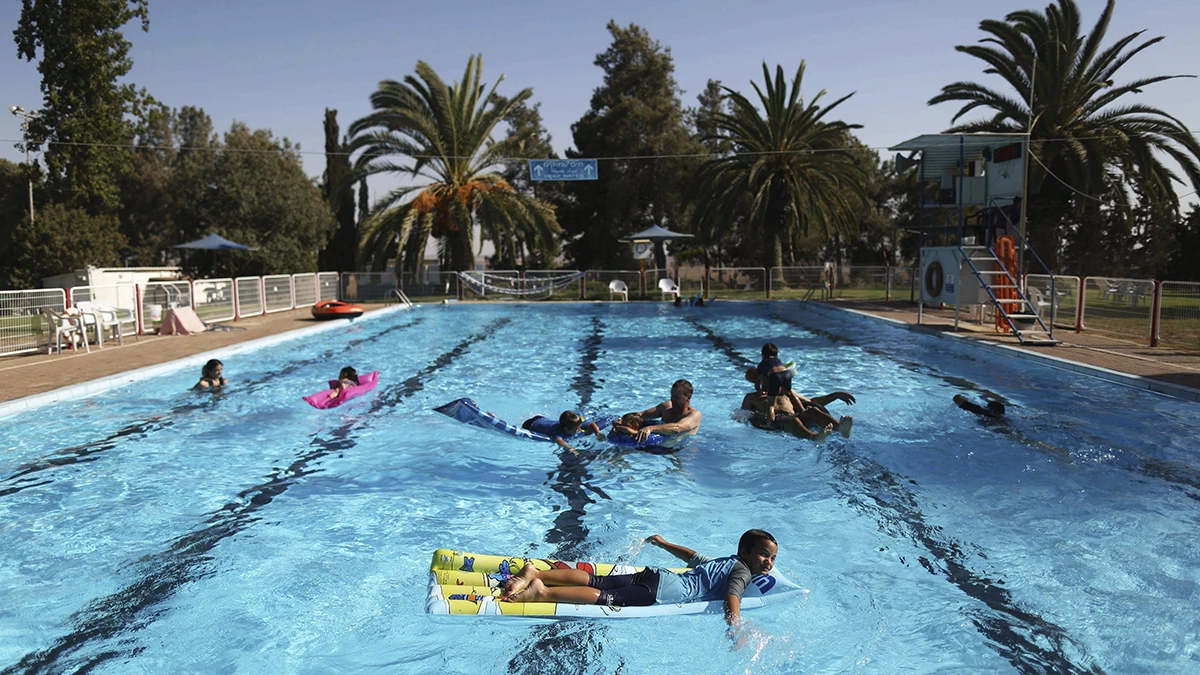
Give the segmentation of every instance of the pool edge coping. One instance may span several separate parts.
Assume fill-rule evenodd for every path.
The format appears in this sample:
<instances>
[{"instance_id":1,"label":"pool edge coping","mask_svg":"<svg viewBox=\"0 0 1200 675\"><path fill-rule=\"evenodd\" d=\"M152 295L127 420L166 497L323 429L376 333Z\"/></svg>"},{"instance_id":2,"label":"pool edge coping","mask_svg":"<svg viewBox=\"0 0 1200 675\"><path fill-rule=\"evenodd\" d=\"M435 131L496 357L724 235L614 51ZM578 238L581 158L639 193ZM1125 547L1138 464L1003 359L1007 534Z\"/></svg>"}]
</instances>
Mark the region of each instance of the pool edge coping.
<instances>
[{"instance_id":1,"label":"pool edge coping","mask_svg":"<svg viewBox=\"0 0 1200 675\"><path fill-rule=\"evenodd\" d=\"M1192 402L1200 402L1200 389L1169 383L1154 379L1081 363L1061 357L1027 351L1011 346L968 335L950 332L930 330L923 326L888 317L881 316L865 311L819 304L814 306L826 310L844 312L888 323L936 337L958 340L960 344L973 345L980 349L1046 365L1094 377L1109 382L1173 397Z\"/></svg>"},{"instance_id":2,"label":"pool edge coping","mask_svg":"<svg viewBox=\"0 0 1200 675\"><path fill-rule=\"evenodd\" d=\"M188 356L103 377L0 403L0 419L62 402L78 399L113 390L131 383L139 382L180 369L204 363L209 359L252 351L291 340L328 331L355 323L380 317L409 308L402 304L391 307L386 307L367 313L356 319L336 319L312 326L306 326L214 349Z\"/></svg>"}]
</instances>

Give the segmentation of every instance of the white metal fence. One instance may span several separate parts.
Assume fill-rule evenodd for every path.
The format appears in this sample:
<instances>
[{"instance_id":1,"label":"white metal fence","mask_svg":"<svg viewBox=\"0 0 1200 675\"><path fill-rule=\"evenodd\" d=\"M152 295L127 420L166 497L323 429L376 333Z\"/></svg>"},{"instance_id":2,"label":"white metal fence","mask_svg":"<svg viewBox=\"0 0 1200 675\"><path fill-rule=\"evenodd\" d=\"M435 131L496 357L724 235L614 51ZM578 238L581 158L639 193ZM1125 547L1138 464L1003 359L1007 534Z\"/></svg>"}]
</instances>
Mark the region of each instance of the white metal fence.
<instances>
[{"instance_id":1,"label":"white metal fence","mask_svg":"<svg viewBox=\"0 0 1200 675\"><path fill-rule=\"evenodd\" d=\"M340 283L338 272L321 272L316 274L317 280L317 301L338 300Z\"/></svg>"},{"instance_id":2,"label":"white metal fence","mask_svg":"<svg viewBox=\"0 0 1200 675\"><path fill-rule=\"evenodd\" d=\"M265 308L262 292L262 279L258 277L241 277L235 279L236 314L239 318L263 315Z\"/></svg>"},{"instance_id":3,"label":"white metal fence","mask_svg":"<svg viewBox=\"0 0 1200 675\"><path fill-rule=\"evenodd\" d=\"M388 299L389 295L398 287L397 280L394 272L388 271L386 272L345 272L341 274L341 299L349 302L368 301L374 300L381 301Z\"/></svg>"},{"instance_id":4,"label":"white metal fence","mask_svg":"<svg viewBox=\"0 0 1200 675\"><path fill-rule=\"evenodd\" d=\"M262 277L265 313L271 313L293 309L294 301L292 283L292 277L288 275L268 275Z\"/></svg>"},{"instance_id":5,"label":"white metal fence","mask_svg":"<svg viewBox=\"0 0 1200 675\"><path fill-rule=\"evenodd\" d=\"M192 285L195 311L198 317L209 323L234 320L236 317L235 304L234 280L230 278L223 279L207 279L194 281Z\"/></svg>"},{"instance_id":6,"label":"white metal fence","mask_svg":"<svg viewBox=\"0 0 1200 675\"><path fill-rule=\"evenodd\" d=\"M164 314L167 310L183 307L192 307L192 300L191 283L185 280L177 281L149 282L142 287L141 303L139 315L141 331L145 332L156 330L161 325Z\"/></svg>"},{"instance_id":7,"label":"white metal fence","mask_svg":"<svg viewBox=\"0 0 1200 675\"><path fill-rule=\"evenodd\" d=\"M43 308L50 309L56 312L62 312L66 306L66 293L61 289L35 289L30 290L0 291L0 354L13 354L38 350L49 344L49 323L41 313Z\"/></svg>"},{"instance_id":8,"label":"white metal fence","mask_svg":"<svg viewBox=\"0 0 1200 675\"><path fill-rule=\"evenodd\" d=\"M294 302L293 304L294 308L308 307L316 304L318 297L317 277L315 273L308 274L298 274L292 275L292 283Z\"/></svg>"},{"instance_id":9,"label":"white metal fence","mask_svg":"<svg viewBox=\"0 0 1200 675\"><path fill-rule=\"evenodd\" d=\"M1163 281L1161 285L1161 292L1159 310L1158 339L1165 343L1196 346L1200 345L1200 283Z\"/></svg>"},{"instance_id":10,"label":"white metal fence","mask_svg":"<svg viewBox=\"0 0 1200 675\"><path fill-rule=\"evenodd\" d=\"M1079 307L1079 298L1080 278L1075 276L1055 276L1030 274L1025 276L1025 294L1044 322L1053 322L1056 327L1075 328Z\"/></svg>"},{"instance_id":11,"label":"white metal fence","mask_svg":"<svg viewBox=\"0 0 1200 675\"><path fill-rule=\"evenodd\" d=\"M1150 338L1153 320L1153 301L1155 285L1153 280L1100 277L1087 277L1084 286L1083 308L1079 322L1084 329L1130 337Z\"/></svg>"},{"instance_id":12,"label":"white metal fence","mask_svg":"<svg viewBox=\"0 0 1200 675\"><path fill-rule=\"evenodd\" d=\"M743 297L765 297L768 276L766 268L756 267L715 267L709 269L709 296L732 298Z\"/></svg>"}]
</instances>

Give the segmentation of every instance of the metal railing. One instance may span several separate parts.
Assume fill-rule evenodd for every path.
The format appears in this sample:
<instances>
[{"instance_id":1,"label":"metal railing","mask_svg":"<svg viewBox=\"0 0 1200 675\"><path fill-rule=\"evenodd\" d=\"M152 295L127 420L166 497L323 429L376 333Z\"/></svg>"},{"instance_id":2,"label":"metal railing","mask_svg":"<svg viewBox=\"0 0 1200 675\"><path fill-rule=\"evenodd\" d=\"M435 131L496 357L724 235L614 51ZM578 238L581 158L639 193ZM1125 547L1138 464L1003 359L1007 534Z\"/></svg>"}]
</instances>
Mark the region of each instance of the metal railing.
<instances>
[{"instance_id":1,"label":"metal railing","mask_svg":"<svg viewBox=\"0 0 1200 675\"><path fill-rule=\"evenodd\" d=\"M1078 320L1080 277L1055 275L1053 279L1048 275L1027 274L1024 279L1026 294L1034 308L1042 319L1059 327L1074 328Z\"/></svg>"},{"instance_id":2,"label":"metal railing","mask_svg":"<svg viewBox=\"0 0 1200 675\"><path fill-rule=\"evenodd\" d=\"M421 272L404 272L399 281L399 286L404 293L411 298L442 299L456 298L458 294L458 279L456 273L425 270Z\"/></svg>"},{"instance_id":3,"label":"metal railing","mask_svg":"<svg viewBox=\"0 0 1200 675\"><path fill-rule=\"evenodd\" d=\"M829 288L827 297L847 299L884 300L889 299L891 267L883 266L832 266L828 275Z\"/></svg>"},{"instance_id":4,"label":"metal railing","mask_svg":"<svg viewBox=\"0 0 1200 675\"><path fill-rule=\"evenodd\" d=\"M769 268L769 297L786 299L791 298L799 299L804 297L813 285L823 286L826 294L830 290L825 266L785 266ZM821 298L828 297L824 293Z\"/></svg>"},{"instance_id":5,"label":"metal railing","mask_svg":"<svg viewBox=\"0 0 1200 675\"><path fill-rule=\"evenodd\" d=\"M1147 279L1133 279L1102 277L1087 277L1084 282L1080 327L1086 330L1128 337L1150 338L1153 319L1153 302L1155 294L1155 281Z\"/></svg>"},{"instance_id":6,"label":"metal railing","mask_svg":"<svg viewBox=\"0 0 1200 675\"><path fill-rule=\"evenodd\" d=\"M258 277L241 277L235 279L235 285L236 313L238 318L257 316L264 314L265 307L262 292L262 279Z\"/></svg>"},{"instance_id":7,"label":"metal railing","mask_svg":"<svg viewBox=\"0 0 1200 675\"><path fill-rule=\"evenodd\" d=\"M579 282L562 285L556 288L548 289L546 294L538 294L534 296L526 296L526 298L555 299L586 299L586 279L582 277ZM579 270L561 269L552 270L528 270L524 272L523 277L525 281L524 287L526 290L546 285L544 283L539 284L537 280L558 279L570 275L579 274Z\"/></svg>"},{"instance_id":8,"label":"metal railing","mask_svg":"<svg viewBox=\"0 0 1200 675\"><path fill-rule=\"evenodd\" d=\"M339 273L335 272L320 272L316 274L317 282L317 301L338 300L340 287L339 277Z\"/></svg>"},{"instance_id":9,"label":"metal railing","mask_svg":"<svg viewBox=\"0 0 1200 675\"><path fill-rule=\"evenodd\" d=\"M317 276L314 272L307 274L292 274L293 301L293 308L297 308L308 307L314 305L318 302L318 295Z\"/></svg>"},{"instance_id":10,"label":"metal railing","mask_svg":"<svg viewBox=\"0 0 1200 675\"><path fill-rule=\"evenodd\" d=\"M231 321L237 317L235 306L234 280L230 278L223 279L205 279L192 282L192 295L197 316L207 323Z\"/></svg>"},{"instance_id":11,"label":"metal railing","mask_svg":"<svg viewBox=\"0 0 1200 675\"><path fill-rule=\"evenodd\" d=\"M157 331L162 322L163 317L168 310L184 307L192 307L191 283L186 280L150 282L143 285L141 289L141 300L139 312L140 329L142 333Z\"/></svg>"},{"instance_id":12,"label":"metal railing","mask_svg":"<svg viewBox=\"0 0 1200 675\"><path fill-rule=\"evenodd\" d=\"M728 299L755 299L765 297L768 277L767 268L757 267L714 267L709 269L708 278L708 298L716 297Z\"/></svg>"},{"instance_id":13,"label":"metal railing","mask_svg":"<svg viewBox=\"0 0 1200 675\"><path fill-rule=\"evenodd\" d=\"M387 299L391 291L400 286L393 271L385 272L345 272L340 274L341 286L341 299L348 302L369 301L383 301ZM408 289L404 289L407 293Z\"/></svg>"},{"instance_id":14,"label":"metal railing","mask_svg":"<svg viewBox=\"0 0 1200 675\"><path fill-rule=\"evenodd\" d=\"M1162 342L1181 345L1200 346L1200 283L1164 281L1160 285L1160 295L1158 305L1157 336L1152 336Z\"/></svg>"},{"instance_id":15,"label":"metal railing","mask_svg":"<svg viewBox=\"0 0 1200 675\"><path fill-rule=\"evenodd\" d=\"M32 289L28 290L0 291L0 355L14 354L39 350L49 344L49 325L41 312L44 307L59 312L65 311L67 297L64 289Z\"/></svg>"},{"instance_id":16,"label":"metal railing","mask_svg":"<svg viewBox=\"0 0 1200 675\"><path fill-rule=\"evenodd\" d=\"M271 313L289 310L294 307L294 300L292 284L292 277L288 275L267 275L262 277L264 304L264 313Z\"/></svg>"}]
</instances>

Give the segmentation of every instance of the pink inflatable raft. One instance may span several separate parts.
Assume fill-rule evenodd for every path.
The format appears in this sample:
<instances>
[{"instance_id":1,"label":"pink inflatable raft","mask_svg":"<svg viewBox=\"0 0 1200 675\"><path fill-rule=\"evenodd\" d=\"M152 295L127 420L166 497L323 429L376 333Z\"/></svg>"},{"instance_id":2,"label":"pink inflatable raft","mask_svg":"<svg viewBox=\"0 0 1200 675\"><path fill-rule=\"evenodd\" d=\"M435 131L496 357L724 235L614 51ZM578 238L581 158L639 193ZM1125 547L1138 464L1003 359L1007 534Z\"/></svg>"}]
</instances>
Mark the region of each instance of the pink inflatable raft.
<instances>
[{"instance_id":1,"label":"pink inflatable raft","mask_svg":"<svg viewBox=\"0 0 1200 675\"><path fill-rule=\"evenodd\" d=\"M378 380L378 370L358 376L359 384L349 387L343 391L335 398L330 398L339 380L329 380L330 389L315 393L302 398L314 407L320 409L327 409L339 406L349 400L370 392L376 387Z\"/></svg>"}]
</instances>

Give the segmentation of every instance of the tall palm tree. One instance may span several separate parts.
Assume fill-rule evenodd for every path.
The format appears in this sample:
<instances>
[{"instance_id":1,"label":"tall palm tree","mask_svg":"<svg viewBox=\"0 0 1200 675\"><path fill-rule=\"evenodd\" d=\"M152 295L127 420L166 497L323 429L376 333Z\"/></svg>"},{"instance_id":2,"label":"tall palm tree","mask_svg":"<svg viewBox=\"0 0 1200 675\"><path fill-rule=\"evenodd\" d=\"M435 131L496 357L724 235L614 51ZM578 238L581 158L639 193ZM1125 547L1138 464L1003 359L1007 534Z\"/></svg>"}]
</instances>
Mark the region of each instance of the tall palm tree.
<instances>
[{"instance_id":1,"label":"tall palm tree","mask_svg":"<svg viewBox=\"0 0 1200 675\"><path fill-rule=\"evenodd\" d=\"M761 237L764 268L782 265L781 241L796 232L808 232L811 227L851 234L855 229L855 208L865 200L862 171L847 148L851 130L862 126L823 119L853 93L822 107L819 103L826 93L823 89L808 104L799 96L806 63L801 62L789 86L781 66L777 66L773 80L767 65L763 63L764 87L752 82L761 110L750 99L726 87L722 87L728 108L712 114L710 121L712 130L703 140L727 142L730 152L705 162L697 172L692 193L701 234L711 236L715 229L740 225Z\"/></svg>"},{"instance_id":2,"label":"tall palm tree","mask_svg":"<svg viewBox=\"0 0 1200 675\"><path fill-rule=\"evenodd\" d=\"M497 172L505 158L505 145L493 141L492 133L513 106L528 99L533 93L528 87L507 100L493 96L503 76L486 92L481 80L482 57L470 57L462 80L447 85L427 63L418 62L415 75L406 76L402 83L387 79L370 98L374 112L351 124L349 152L360 152L355 163L356 175L393 174L410 183L392 190L378 201L359 232L362 263L381 270L390 256L402 253L404 270L416 270L430 234L438 240L442 265L457 271L471 268L473 259L473 224L480 223L484 238L520 235L526 240L549 246L560 229L552 205L516 191Z\"/></svg>"},{"instance_id":3,"label":"tall palm tree","mask_svg":"<svg viewBox=\"0 0 1200 675\"><path fill-rule=\"evenodd\" d=\"M1160 37L1137 42L1142 32L1128 34L1107 47L1103 45L1116 1L1110 0L1089 34L1081 33L1081 14L1074 0L1059 0L1041 12L1027 10L1009 13L1004 21L984 20L979 27L987 36L979 44L955 48L988 64L983 73L1000 76L1016 95L967 81L948 84L928 104L956 101L965 103L951 121L955 122L978 107L992 112L991 117L951 127L950 132L1030 133L1029 185L1030 239L1035 249L1059 251L1058 227L1071 210L1106 195L1128 214L1131 194L1122 184L1128 180L1152 201L1178 203L1172 184L1182 180L1161 160L1164 154L1177 162L1193 186L1200 188L1200 146L1184 123L1160 109L1140 103L1117 103L1126 95L1139 94L1149 85L1189 75L1164 75L1142 78L1119 85L1113 81L1117 71L1138 53L1164 39Z\"/></svg>"}]
</instances>

